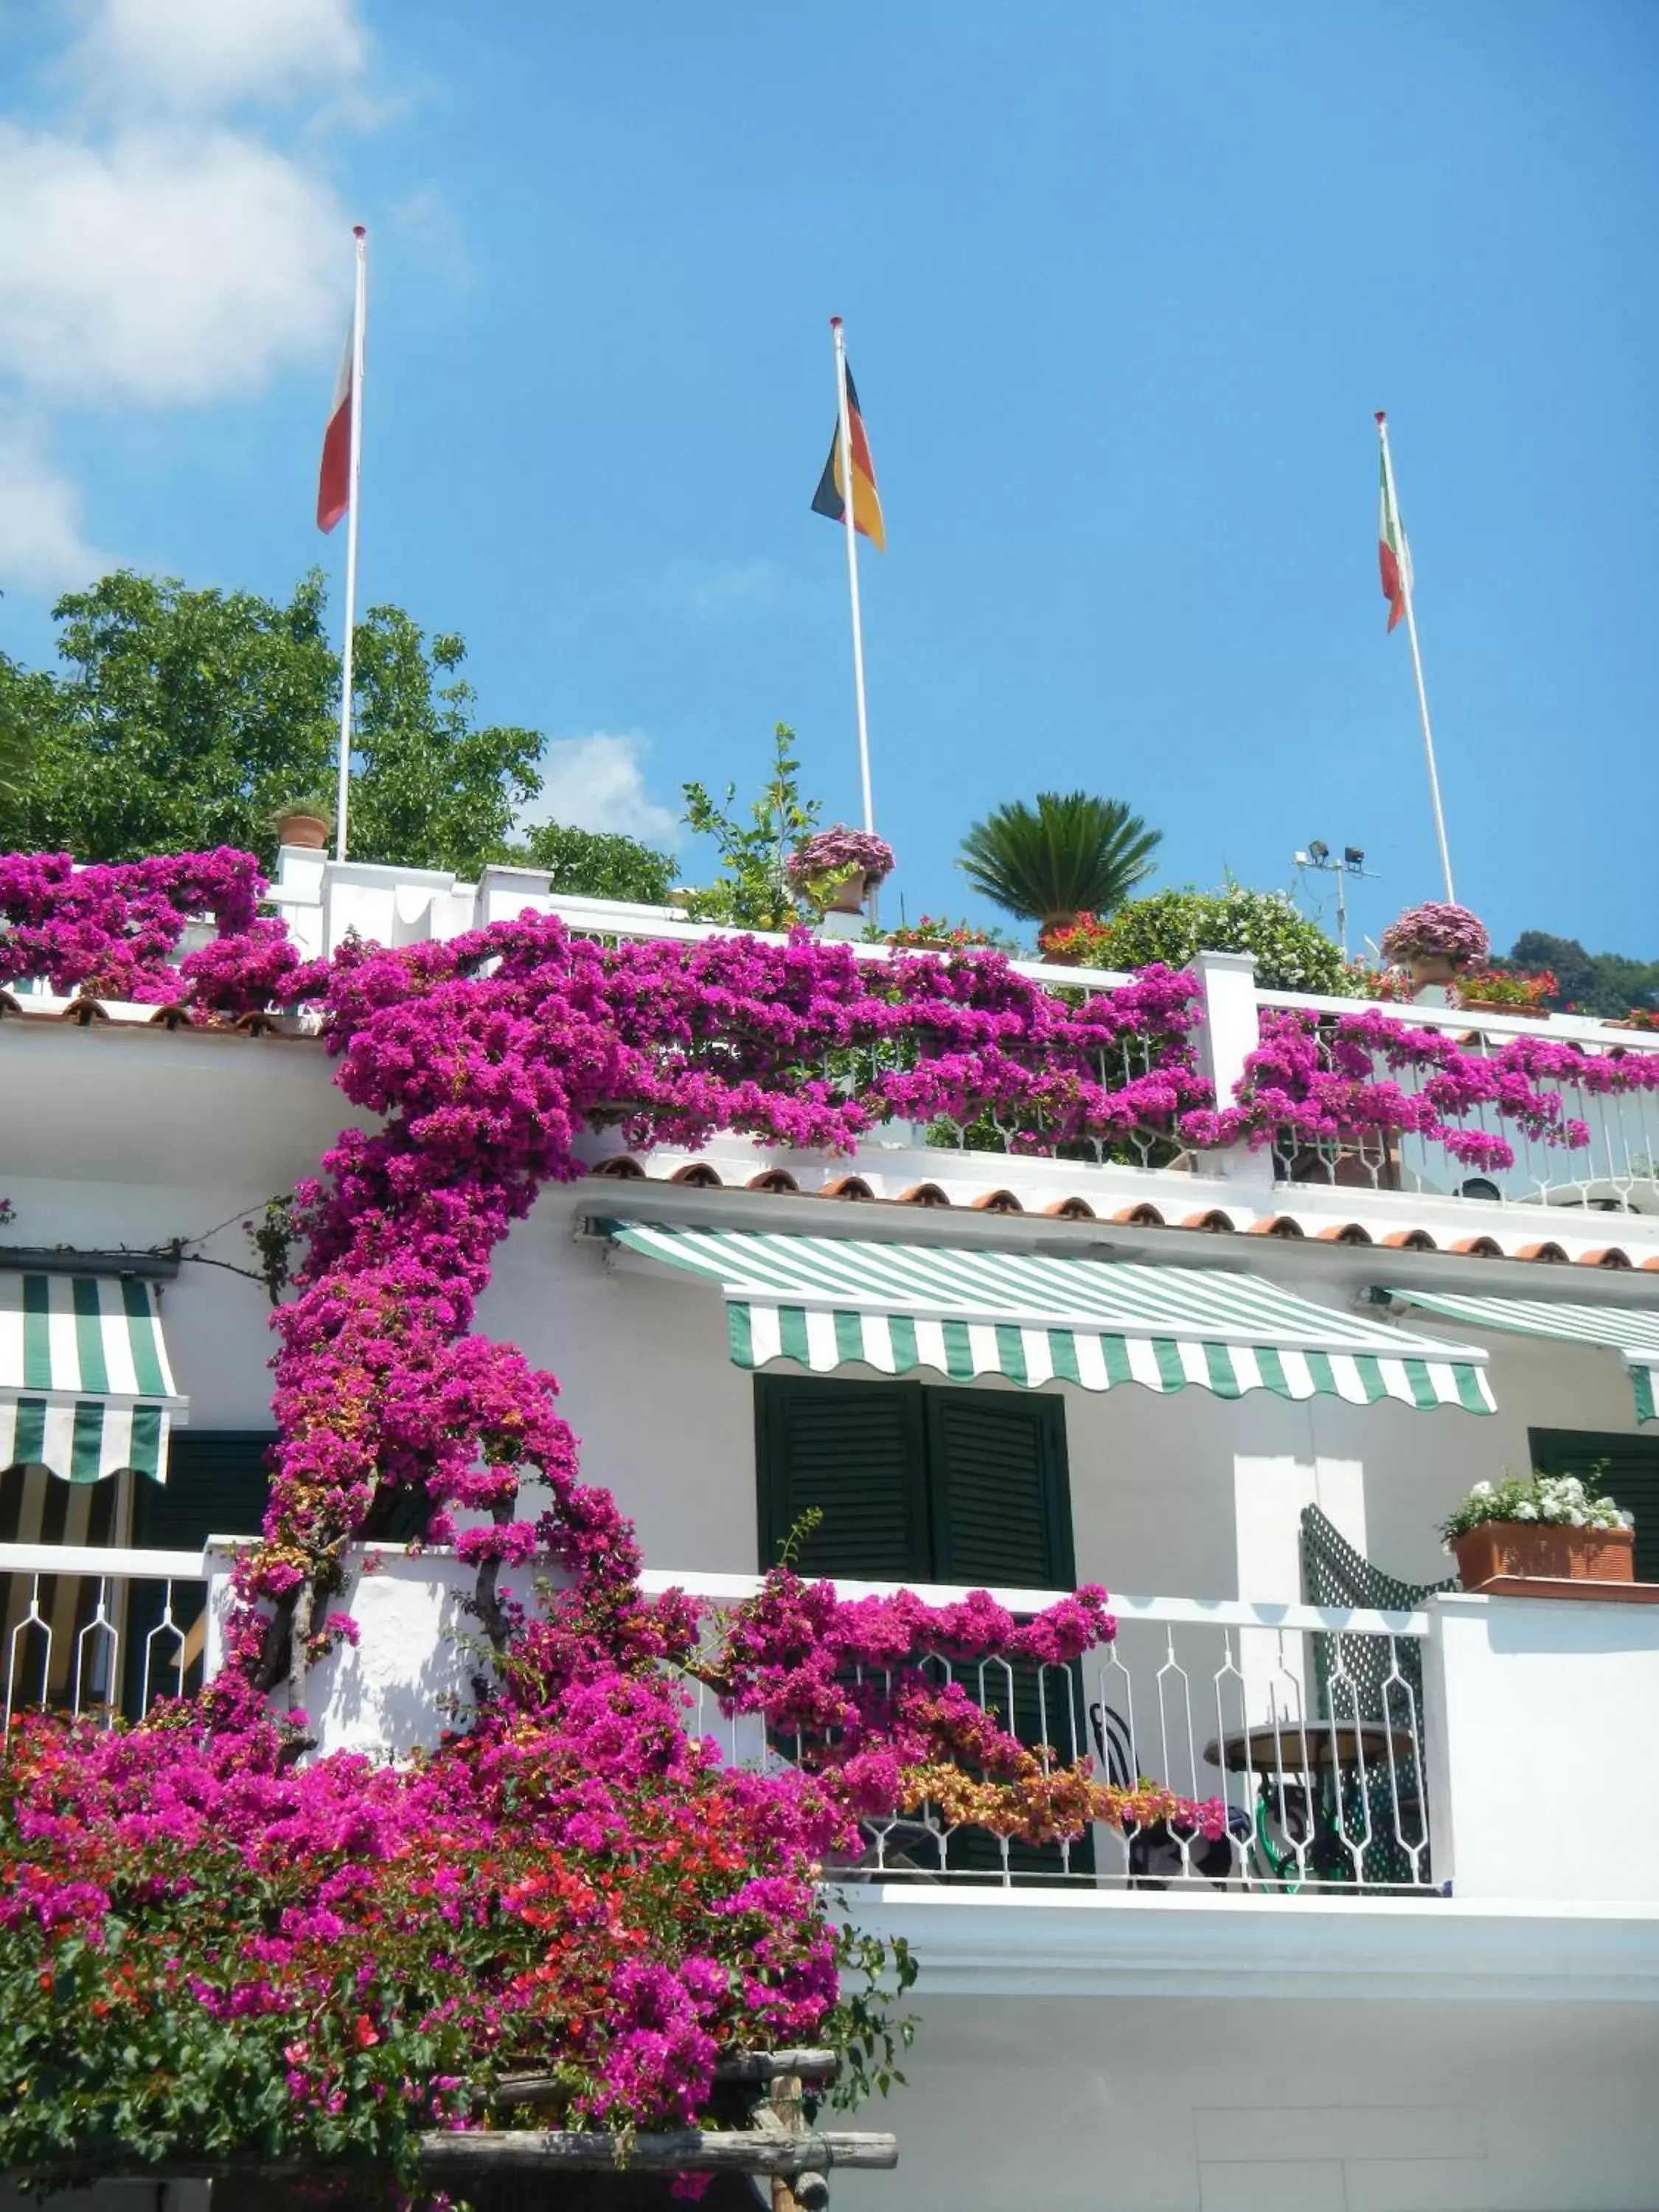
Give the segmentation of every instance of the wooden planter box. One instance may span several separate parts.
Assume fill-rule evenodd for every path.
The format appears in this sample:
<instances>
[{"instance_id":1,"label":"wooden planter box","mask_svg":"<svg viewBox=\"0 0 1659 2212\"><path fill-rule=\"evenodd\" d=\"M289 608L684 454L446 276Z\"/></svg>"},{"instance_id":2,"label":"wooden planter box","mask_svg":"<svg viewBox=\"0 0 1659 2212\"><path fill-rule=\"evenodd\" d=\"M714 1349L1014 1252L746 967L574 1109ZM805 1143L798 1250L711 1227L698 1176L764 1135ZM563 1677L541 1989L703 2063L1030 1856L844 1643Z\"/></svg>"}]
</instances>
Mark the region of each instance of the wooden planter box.
<instances>
[{"instance_id":1,"label":"wooden planter box","mask_svg":"<svg viewBox=\"0 0 1659 2212\"><path fill-rule=\"evenodd\" d=\"M1634 1530L1583 1528L1532 1522L1488 1521L1454 1539L1454 1548L1463 1590L1474 1593L1494 1583L1534 1582L1553 1586L1538 1595L1571 1595L1559 1589L1561 1583L1592 1582L1633 1583Z\"/></svg>"}]
</instances>

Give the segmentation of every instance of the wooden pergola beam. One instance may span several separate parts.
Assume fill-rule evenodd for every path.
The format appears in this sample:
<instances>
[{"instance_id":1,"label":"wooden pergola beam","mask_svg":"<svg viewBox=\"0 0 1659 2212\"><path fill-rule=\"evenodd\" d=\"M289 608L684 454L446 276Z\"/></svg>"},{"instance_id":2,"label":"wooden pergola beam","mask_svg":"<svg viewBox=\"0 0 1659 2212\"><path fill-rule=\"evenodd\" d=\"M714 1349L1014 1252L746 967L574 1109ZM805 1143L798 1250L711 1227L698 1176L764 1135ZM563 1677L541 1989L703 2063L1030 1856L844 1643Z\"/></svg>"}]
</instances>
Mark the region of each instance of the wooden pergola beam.
<instances>
[{"instance_id":1,"label":"wooden pergola beam","mask_svg":"<svg viewBox=\"0 0 1659 2212\"><path fill-rule=\"evenodd\" d=\"M421 2166L434 2176L473 2176L507 2172L697 2172L752 2174L787 2179L838 2168L890 2170L897 2165L897 2139L890 2134L809 2132L791 2136L767 2132L684 2130L636 2135L624 2141L612 2133L524 2130L432 2131L420 2137Z\"/></svg>"}]
</instances>

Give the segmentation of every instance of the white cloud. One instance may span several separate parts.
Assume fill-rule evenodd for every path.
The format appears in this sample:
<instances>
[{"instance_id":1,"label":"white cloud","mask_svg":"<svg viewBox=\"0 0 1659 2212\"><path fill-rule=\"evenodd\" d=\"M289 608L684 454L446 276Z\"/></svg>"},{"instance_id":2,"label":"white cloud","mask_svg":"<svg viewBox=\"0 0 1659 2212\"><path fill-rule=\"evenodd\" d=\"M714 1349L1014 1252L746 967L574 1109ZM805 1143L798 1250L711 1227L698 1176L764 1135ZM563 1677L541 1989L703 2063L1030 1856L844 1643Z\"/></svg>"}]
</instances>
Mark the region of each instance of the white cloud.
<instances>
[{"instance_id":1,"label":"white cloud","mask_svg":"<svg viewBox=\"0 0 1659 2212\"><path fill-rule=\"evenodd\" d=\"M762 557L701 568L681 562L671 568L660 580L654 595L660 605L690 613L704 621L717 621L745 608L770 604L777 594L777 572L775 563Z\"/></svg>"},{"instance_id":2,"label":"white cloud","mask_svg":"<svg viewBox=\"0 0 1659 2212\"><path fill-rule=\"evenodd\" d=\"M523 817L527 823L551 820L592 830L620 832L659 844L672 838L678 825L678 816L649 797L642 763L650 742L638 733L596 732L572 738L551 740L545 745L541 762L543 792Z\"/></svg>"},{"instance_id":3,"label":"white cloud","mask_svg":"<svg viewBox=\"0 0 1659 2212\"><path fill-rule=\"evenodd\" d=\"M105 148L0 126L0 370L58 401L121 399L176 405L257 386L277 362L316 353L349 311L349 227L331 189L275 149L228 131L128 134Z\"/></svg>"},{"instance_id":4,"label":"white cloud","mask_svg":"<svg viewBox=\"0 0 1659 2212\"><path fill-rule=\"evenodd\" d=\"M148 105L175 112L210 112L249 100L265 103L293 94L347 84L362 70L367 56L367 39L356 15L356 0L94 0L83 29L67 57L69 70L102 104L126 110Z\"/></svg>"},{"instance_id":5,"label":"white cloud","mask_svg":"<svg viewBox=\"0 0 1659 2212\"><path fill-rule=\"evenodd\" d=\"M0 574L26 588L48 592L88 583L112 564L84 541L81 529L82 499L77 489L53 468L35 434L23 425L0 422Z\"/></svg>"}]
</instances>

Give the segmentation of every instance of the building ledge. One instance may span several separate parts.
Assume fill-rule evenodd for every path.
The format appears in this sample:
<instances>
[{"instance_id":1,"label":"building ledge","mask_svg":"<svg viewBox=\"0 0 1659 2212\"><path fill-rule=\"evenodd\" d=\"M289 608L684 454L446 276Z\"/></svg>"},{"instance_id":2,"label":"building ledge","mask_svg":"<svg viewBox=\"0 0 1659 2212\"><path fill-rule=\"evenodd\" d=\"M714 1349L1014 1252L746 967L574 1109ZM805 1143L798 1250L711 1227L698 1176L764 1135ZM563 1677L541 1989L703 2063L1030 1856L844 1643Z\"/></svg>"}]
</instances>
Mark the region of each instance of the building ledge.
<instances>
[{"instance_id":1,"label":"building ledge","mask_svg":"<svg viewBox=\"0 0 1659 2212\"><path fill-rule=\"evenodd\" d=\"M919 1958L922 1993L933 1996L1127 1996L1385 1998L1659 2003L1659 1904L1205 1893L977 1889L964 1895L933 1884L850 1884L836 1893L849 1921L868 1933L906 1938Z\"/></svg>"}]
</instances>

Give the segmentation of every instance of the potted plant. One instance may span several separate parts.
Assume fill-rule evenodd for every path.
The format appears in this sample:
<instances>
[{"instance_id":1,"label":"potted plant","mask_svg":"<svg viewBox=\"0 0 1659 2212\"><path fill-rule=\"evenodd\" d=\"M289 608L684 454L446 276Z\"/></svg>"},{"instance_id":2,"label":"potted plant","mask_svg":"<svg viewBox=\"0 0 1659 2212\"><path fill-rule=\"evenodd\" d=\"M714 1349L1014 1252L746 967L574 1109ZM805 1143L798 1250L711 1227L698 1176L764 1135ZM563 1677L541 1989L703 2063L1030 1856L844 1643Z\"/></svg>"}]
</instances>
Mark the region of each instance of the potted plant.
<instances>
[{"instance_id":1,"label":"potted plant","mask_svg":"<svg viewBox=\"0 0 1659 2212\"><path fill-rule=\"evenodd\" d=\"M1517 1014L1537 1019L1548 1019L1551 1010L1541 1002L1559 991L1557 977L1549 970L1529 974L1492 969L1467 973L1458 980L1457 1004L1462 1010Z\"/></svg>"},{"instance_id":2,"label":"potted plant","mask_svg":"<svg viewBox=\"0 0 1659 2212\"><path fill-rule=\"evenodd\" d=\"M1407 909L1382 933L1380 949L1389 960L1409 969L1414 988L1453 982L1462 970L1488 957L1489 940L1485 927L1469 909L1453 903L1430 901Z\"/></svg>"},{"instance_id":3,"label":"potted plant","mask_svg":"<svg viewBox=\"0 0 1659 2212\"><path fill-rule=\"evenodd\" d=\"M312 795L294 800L279 809L274 819L278 844L308 850L322 850L327 848L333 817L333 802L325 797Z\"/></svg>"},{"instance_id":4,"label":"potted plant","mask_svg":"<svg viewBox=\"0 0 1659 2212\"><path fill-rule=\"evenodd\" d=\"M784 872L792 888L821 911L854 914L860 912L870 890L890 873L895 862L891 848L878 836L838 823L816 832L787 858Z\"/></svg>"},{"instance_id":5,"label":"potted plant","mask_svg":"<svg viewBox=\"0 0 1659 2212\"><path fill-rule=\"evenodd\" d=\"M1476 1592L1498 1579L1544 1582L1632 1582L1634 1520L1609 1497L1593 1497L1577 1475L1535 1474L1527 1480L1508 1474L1496 1485L1485 1480L1475 1485L1442 1527L1446 1547L1455 1558L1463 1589Z\"/></svg>"},{"instance_id":6,"label":"potted plant","mask_svg":"<svg viewBox=\"0 0 1659 2212\"><path fill-rule=\"evenodd\" d=\"M1107 926L1092 912L1080 911L1070 922L1047 927L1038 935L1039 957L1047 963L1094 967L1107 965L1103 952Z\"/></svg>"},{"instance_id":7,"label":"potted plant","mask_svg":"<svg viewBox=\"0 0 1659 2212\"><path fill-rule=\"evenodd\" d=\"M915 925L902 925L884 933L884 941L895 950L952 953L980 949L1004 949L994 933L975 927L965 921L954 923L945 917L937 917L923 913Z\"/></svg>"}]
</instances>

